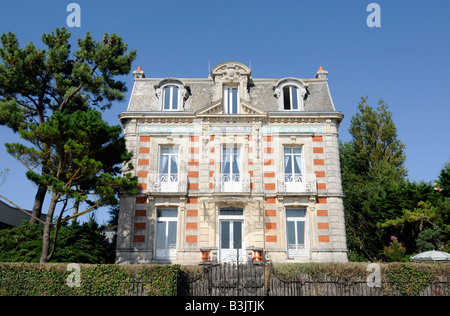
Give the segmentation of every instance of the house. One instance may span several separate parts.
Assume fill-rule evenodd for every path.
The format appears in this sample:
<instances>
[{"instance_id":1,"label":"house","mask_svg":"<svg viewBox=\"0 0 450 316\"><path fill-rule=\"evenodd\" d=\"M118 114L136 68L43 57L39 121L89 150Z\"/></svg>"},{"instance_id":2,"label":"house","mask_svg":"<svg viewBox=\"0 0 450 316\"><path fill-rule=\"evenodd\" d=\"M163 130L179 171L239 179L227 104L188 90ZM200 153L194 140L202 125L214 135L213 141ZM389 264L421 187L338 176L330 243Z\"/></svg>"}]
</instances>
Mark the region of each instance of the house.
<instances>
[{"instance_id":1,"label":"house","mask_svg":"<svg viewBox=\"0 0 450 316\"><path fill-rule=\"evenodd\" d=\"M314 78L304 79L289 77L278 79L253 78L249 67L239 62L230 61L219 64L212 69L208 78L147 78L141 68L134 72L134 86L127 110L120 114L127 146L134 154L132 171L139 181L137 195L121 194L116 256L117 263L163 263L196 264L200 262L248 260L280 262L346 262L347 255L338 146L338 127L344 115L335 110L328 86L327 72L320 67Z\"/></svg>"},{"instance_id":2,"label":"house","mask_svg":"<svg viewBox=\"0 0 450 316\"><path fill-rule=\"evenodd\" d=\"M22 210L11 206L0 200L0 229L16 227L20 226L24 221L28 221L31 217L27 213L32 213L27 210ZM40 219L45 222L46 219L46 214L41 214Z\"/></svg>"}]
</instances>

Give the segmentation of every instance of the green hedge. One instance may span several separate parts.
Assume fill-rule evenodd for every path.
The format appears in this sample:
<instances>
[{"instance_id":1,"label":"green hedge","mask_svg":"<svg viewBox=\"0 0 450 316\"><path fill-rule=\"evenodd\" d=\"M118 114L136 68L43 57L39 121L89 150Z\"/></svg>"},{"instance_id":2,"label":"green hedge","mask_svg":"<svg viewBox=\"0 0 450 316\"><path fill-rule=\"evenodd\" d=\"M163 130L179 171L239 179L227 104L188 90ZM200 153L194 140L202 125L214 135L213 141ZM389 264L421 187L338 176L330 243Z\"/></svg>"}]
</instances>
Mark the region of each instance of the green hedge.
<instances>
[{"instance_id":1,"label":"green hedge","mask_svg":"<svg viewBox=\"0 0 450 316\"><path fill-rule=\"evenodd\" d=\"M74 280L75 269L67 271L68 264L0 263L0 296L113 296L136 295L161 296L173 296L177 294L177 279L181 268L177 265L166 266L152 265L94 265L80 264L80 286L69 286L66 279Z\"/></svg>"}]
</instances>

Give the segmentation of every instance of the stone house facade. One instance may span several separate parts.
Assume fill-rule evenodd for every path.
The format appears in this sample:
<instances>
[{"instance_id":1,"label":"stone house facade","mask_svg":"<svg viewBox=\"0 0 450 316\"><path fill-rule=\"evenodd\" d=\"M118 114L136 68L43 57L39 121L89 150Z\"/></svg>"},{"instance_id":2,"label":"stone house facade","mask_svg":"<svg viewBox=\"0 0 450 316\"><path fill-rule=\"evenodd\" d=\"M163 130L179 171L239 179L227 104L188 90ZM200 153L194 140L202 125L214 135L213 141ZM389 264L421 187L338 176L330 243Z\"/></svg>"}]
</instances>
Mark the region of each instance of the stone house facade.
<instances>
[{"instance_id":1,"label":"stone house facade","mask_svg":"<svg viewBox=\"0 0 450 316\"><path fill-rule=\"evenodd\" d=\"M134 86L127 110L120 114L127 146L134 154L132 171L139 181L137 195L121 195L116 256L117 263L164 263L197 264L201 262L252 261L293 262L346 262L347 256L338 145L338 127L344 115L335 110L328 86L327 71L320 68L314 78L304 79L289 77L278 79L261 79L252 77L250 68L239 62L222 62L212 69L208 78L146 78L141 68L134 72Z\"/></svg>"}]
</instances>

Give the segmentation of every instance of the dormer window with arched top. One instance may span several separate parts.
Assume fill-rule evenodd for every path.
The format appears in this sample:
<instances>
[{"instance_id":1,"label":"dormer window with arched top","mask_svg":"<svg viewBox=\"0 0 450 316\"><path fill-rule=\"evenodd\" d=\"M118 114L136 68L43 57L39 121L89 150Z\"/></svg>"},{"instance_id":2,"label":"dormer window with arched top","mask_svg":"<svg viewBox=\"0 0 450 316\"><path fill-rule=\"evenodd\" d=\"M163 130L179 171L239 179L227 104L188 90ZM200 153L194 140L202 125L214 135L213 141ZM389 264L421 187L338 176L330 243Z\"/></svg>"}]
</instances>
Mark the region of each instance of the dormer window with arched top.
<instances>
[{"instance_id":1,"label":"dormer window with arched top","mask_svg":"<svg viewBox=\"0 0 450 316\"><path fill-rule=\"evenodd\" d=\"M177 79L169 78L163 80L155 87L156 91L156 95L159 99L160 105L160 109L163 111L180 111L184 110L184 102L187 96L187 91L183 83Z\"/></svg>"},{"instance_id":2,"label":"dormer window with arched top","mask_svg":"<svg viewBox=\"0 0 450 316\"><path fill-rule=\"evenodd\" d=\"M275 92L275 97L278 98L279 110L284 111L304 111L304 98L306 94L306 85L301 80L294 78L286 78L281 80L274 86Z\"/></svg>"},{"instance_id":3,"label":"dormer window with arched top","mask_svg":"<svg viewBox=\"0 0 450 316\"><path fill-rule=\"evenodd\" d=\"M163 88L163 110L166 111L178 111L179 109L180 102L179 97L180 95L179 91L179 87L173 85L169 85Z\"/></svg>"}]
</instances>

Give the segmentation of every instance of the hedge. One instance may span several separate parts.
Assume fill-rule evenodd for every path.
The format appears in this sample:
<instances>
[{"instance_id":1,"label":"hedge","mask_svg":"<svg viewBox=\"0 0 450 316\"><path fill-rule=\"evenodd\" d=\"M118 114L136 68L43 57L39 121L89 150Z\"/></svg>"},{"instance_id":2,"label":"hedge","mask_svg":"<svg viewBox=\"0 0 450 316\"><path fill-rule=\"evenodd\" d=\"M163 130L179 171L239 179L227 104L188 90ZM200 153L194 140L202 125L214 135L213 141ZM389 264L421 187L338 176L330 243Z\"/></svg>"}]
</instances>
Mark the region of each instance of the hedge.
<instances>
[{"instance_id":1,"label":"hedge","mask_svg":"<svg viewBox=\"0 0 450 316\"><path fill-rule=\"evenodd\" d=\"M79 274L80 278L79 287L75 283L69 286L67 281L77 281L73 277L77 271L70 267L68 271L68 264L0 263L0 296L117 296L136 295L159 296L175 296L177 289L177 279L181 268L177 265L96 265L80 264Z\"/></svg>"}]
</instances>

